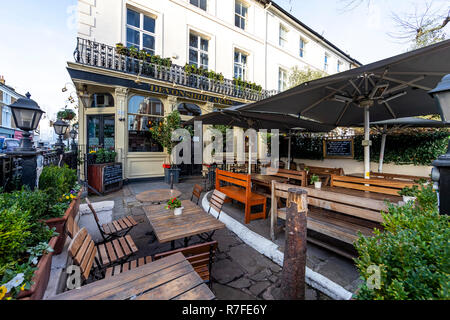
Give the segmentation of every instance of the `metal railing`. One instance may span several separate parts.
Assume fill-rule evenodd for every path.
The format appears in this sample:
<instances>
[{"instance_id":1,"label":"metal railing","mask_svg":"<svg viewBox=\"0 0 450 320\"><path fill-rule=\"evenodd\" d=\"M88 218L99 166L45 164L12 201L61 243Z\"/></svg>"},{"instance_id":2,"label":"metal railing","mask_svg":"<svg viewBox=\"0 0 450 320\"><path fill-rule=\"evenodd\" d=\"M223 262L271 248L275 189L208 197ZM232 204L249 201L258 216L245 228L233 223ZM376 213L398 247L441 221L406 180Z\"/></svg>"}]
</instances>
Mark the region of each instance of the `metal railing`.
<instances>
[{"instance_id":1,"label":"metal railing","mask_svg":"<svg viewBox=\"0 0 450 320\"><path fill-rule=\"evenodd\" d=\"M232 97L256 101L262 100L277 94L278 90L256 90L249 88L243 88L235 84L234 80L224 79L221 81L198 75L186 72L184 67L174 64L173 63L170 67L152 63L118 53L115 47L78 37L77 44L74 54L75 62L86 65L138 75L140 77L149 78L174 84Z\"/></svg>"}]
</instances>

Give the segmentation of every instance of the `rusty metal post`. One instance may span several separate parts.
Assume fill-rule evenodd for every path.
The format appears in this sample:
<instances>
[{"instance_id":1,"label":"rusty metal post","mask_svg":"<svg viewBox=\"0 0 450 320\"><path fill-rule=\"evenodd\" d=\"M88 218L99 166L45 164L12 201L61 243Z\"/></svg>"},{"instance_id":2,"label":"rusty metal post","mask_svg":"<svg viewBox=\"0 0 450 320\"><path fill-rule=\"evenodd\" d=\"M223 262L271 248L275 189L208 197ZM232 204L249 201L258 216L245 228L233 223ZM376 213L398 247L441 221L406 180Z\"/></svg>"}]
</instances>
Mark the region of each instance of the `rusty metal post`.
<instances>
[{"instance_id":1,"label":"rusty metal post","mask_svg":"<svg viewBox=\"0 0 450 320\"><path fill-rule=\"evenodd\" d=\"M307 240L307 213L308 209L307 198L307 191L302 189L298 189L290 188L288 192L286 224L286 233L283 268L281 279L281 297L285 300L305 300L305 282L306 262Z\"/></svg>"}]
</instances>

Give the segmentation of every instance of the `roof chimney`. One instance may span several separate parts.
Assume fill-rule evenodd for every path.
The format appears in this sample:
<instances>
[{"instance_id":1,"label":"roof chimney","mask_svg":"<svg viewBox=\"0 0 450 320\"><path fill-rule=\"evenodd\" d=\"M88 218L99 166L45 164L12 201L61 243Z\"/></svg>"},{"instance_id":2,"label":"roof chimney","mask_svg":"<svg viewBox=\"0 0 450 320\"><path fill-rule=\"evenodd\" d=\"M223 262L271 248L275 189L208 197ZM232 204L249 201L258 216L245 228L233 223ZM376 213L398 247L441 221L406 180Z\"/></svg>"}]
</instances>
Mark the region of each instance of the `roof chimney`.
<instances>
[{"instance_id":1,"label":"roof chimney","mask_svg":"<svg viewBox=\"0 0 450 320\"><path fill-rule=\"evenodd\" d=\"M5 83L5 81L4 76L0 75L0 83L4 85Z\"/></svg>"}]
</instances>

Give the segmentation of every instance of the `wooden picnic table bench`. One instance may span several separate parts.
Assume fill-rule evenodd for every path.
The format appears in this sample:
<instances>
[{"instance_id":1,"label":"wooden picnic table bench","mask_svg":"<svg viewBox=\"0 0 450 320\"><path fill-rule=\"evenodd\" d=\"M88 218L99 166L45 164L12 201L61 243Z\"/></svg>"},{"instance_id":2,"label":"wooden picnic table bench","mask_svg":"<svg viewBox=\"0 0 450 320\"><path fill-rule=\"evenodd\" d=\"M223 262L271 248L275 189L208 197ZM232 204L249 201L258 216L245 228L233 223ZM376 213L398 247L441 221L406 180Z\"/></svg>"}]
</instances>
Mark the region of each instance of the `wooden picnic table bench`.
<instances>
[{"instance_id":1,"label":"wooden picnic table bench","mask_svg":"<svg viewBox=\"0 0 450 320\"><path fill-rule=\"evenodd\" d=\"M216 189L224 194L229 198L245 204L245 223L247 224L256 219L262 218L266 219L266 208L267 200L265 196L256 193L252 191L251 175L234 173L229 172L217 169L216 174ZM251 213L251 208L258 205L262 205L263 209L261 212ZM228 184L229 185L222 185L221 181Z\"/></svg>"},{"instance_id":2,"label":"wooden picnic table bench","mask_svg":"<svg viewBox=\"0 0 450 320\"><path fill-rule=\"evenodd\" d=\"M330 185L331 175L344 175L344 171L343 168L332 168L326 167L310 166L303 164L300 166L304 171L307 167L308 169L307 179L308 183L311 179L312 174L313 175L317 175L321 179L324 186L328 186Z\"/></svg>"},{"instance_id":3,"label":"wooden picnic table bench","mask_svg":"<svg viewBox=\"0 0 450 320\"><path fill-rule=\"evenodd\" d=\"M358 231L367 236L372 235L374 228L382 229L381 222L383 222L381 211L387 211L388 207L384 200L378 194L378 199L340 193L334 188L330 188L318 190L311 187L307 187L308 197L308 202L309 208L307 220L307 229L319 233L326 236L326 238L333 238L348 244L352 244L358 239ZM272 186L271 231L271 239L276 240L276 235L279 230L277 226L277 217L286 221L286 207L279 207L280 199L288 200L288 190L291 188L299 188L298 186L279 183L273 181ZM325 247L337 253L347 257L352 258L351 254L335 246L332 241L326 241L308 237L308 241L320 246ZM359 191L360 195L366 192Z\"/></svg>"},{"instance_id":4,"label":"wooden picnic table bench","mask_svg":"<svg viewBox=\"0 0 450 320\"><path fill-rule=\"evenodd\" d=\"M429 177L410 175L398 174L386 173L370 172L370 177L373 178L378 178L392 180L401 181L412 182L416 182L416 183L420 180L424 180L428 182L431 182L431 178ZM365 174L359 173L355 174L351 174L347 176L350 176L363 178Z\"/></svg>"},{"instance_id":5,"label":"wooden picnic table bench","mask_svg":"<svg viewBox=\"0 0 450 320\"><path fill-rule=\"evenodd\" d=\"M104 279L91 283L76 290L72 290L58 295L51 298L51 300L211 300L216 299L214 295L202 279L182 253L177 253L141 266Z\"/></svg>"}]
</instances>

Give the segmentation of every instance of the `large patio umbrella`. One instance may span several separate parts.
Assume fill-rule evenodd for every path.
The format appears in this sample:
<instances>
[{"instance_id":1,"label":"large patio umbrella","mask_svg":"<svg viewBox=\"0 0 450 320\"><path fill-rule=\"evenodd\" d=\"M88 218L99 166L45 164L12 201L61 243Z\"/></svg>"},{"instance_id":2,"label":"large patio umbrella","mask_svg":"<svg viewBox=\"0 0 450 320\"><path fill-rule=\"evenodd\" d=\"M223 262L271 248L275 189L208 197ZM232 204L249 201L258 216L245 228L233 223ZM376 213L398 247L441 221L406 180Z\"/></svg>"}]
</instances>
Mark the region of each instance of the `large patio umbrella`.
<instances>
[{"instance_id":1,"label":"large patio umbrella","mask_svg":"<svg viewBox=\"0 0 450 320\"><path fill-rule=\"evenodd\" d=\"M370 178L370 162L369 125L370 119L376 121L431 114L441 114L444 121L449 121L431 97L426 93L436 86L444 75L450 73L450 39L437 44L406 53L320 79L304 83L298 86L272 97L243 107L242 109L248 111L277 112L297 115L324 123L339 126L350 126L365 122L364 152L365 156L365 177Z\"/></svg>"},{"instance_id":2,"label":"large patio umbrella","mask_svg":"<svg viewBox=\"0 0 450 320\"><path fill-rule=\"evenodd\" d=\"M277 129L281 131L290 133L295 130L301 130L309 132L328 132L334 129L337 126L323 124L313 121L301 119L298 117L287 114L283 114L271 112L262 112L242 111L242 105L216 111L200 116L194 118L186 122L184 125L193 125L195 121L201 121L203 125L222 125L233 126L247 129L251 128L256 130L265 129ZM249 164L251 164L251 144L249 144ZM290 164L290 146L289 144L288 155L288 164ZM251 166L249 165L249 174L251 173Z\"/></svg>"},{"instance_id":3,"label":"large patio umbrella","mask_svg":"<svg viewBox=\"0 0 450 320\"><path fill-rule=\"evenodd\" d=\"M381 143L380 152L378 172L382 174L383 168L384 157L387 135L397 130L408 128L446 128L450 127L450 122L445 122L433 120L418 118L411 117L403 118L382 121L372 122L369 124L376 130L382 134L382 139ZM364 126L361 123L360 126Z\"/></svg>"}]
</instances>

